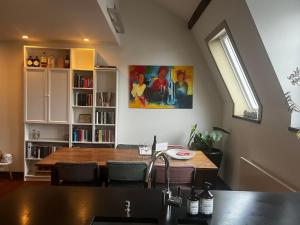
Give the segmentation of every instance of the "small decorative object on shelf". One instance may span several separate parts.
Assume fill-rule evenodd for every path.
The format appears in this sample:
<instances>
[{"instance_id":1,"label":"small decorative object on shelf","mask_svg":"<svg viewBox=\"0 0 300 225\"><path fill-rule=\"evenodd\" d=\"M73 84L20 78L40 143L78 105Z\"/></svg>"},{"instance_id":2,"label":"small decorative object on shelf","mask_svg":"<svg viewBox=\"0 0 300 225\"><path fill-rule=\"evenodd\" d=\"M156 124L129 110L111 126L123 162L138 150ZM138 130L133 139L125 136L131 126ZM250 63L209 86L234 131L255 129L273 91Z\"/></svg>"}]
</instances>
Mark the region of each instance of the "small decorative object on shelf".
<instances>
[{"instance_id":1,"label":"small decorative object on shelf","mask_svg":"<svg viewBox=\"0 0 300 225\"><path fill-rule=\"evenodd\" d=\"M35 67L39 67L40 65L40 61L38 57L39 56L36 56L33 62L33 66Z\"/></svg>"},{"instance_id":2,"label":"small decorative object on shelf","mask_svg":"<svg viewBox=\"0 0 300 225\"><path fill-rule=\"evenodd\" d=\"M64 63L64 68L70 68L70 58L68 54L65 56Z\"/></svg>"},{"instance_id":3,"label":"small decorative object on shelf","mask_svg":"<svg viewBox=\"0 0 300 225\"><path fill-rule=\"evenodd\" d=\"M39 140L40 138L40 131L38 130L39 131L33 130L32 129L30 136L32 140Z\"/></svg>"},{"instance_id":4,"label":"small decorative object on shelf","mask_svg":"<svg viewBox=\"0 0 300 225\"><path fill-rule=\"evenodd\" d=\"M29 67L33 67L33 61L34 61L32 57L33 56L29 56L27 60L27 66Z\"/></svg>"},{"instance_id":5,"label":"small decorative object on shelf","mask_svg":"<svg viewBox=\"0 0 300 225\"><path fill-rule=\"evenodd\" d=\"M97 92L96 97L96 102L97 106L102 106L107 107L115 105L113 104L113 100L115 97L115 93L111 92Z\"/></svg>"},{"instance_id":6,"label":"small decorative object on shelf","mask_svg":"<svg viewBox=\"0 0 300 225\"><path fill-rule=\"evenodd\" d=\"M92 122L92 118L91 114L80 114L79 116L78 123L91 123Z\"/></svg>"}]
</instances>

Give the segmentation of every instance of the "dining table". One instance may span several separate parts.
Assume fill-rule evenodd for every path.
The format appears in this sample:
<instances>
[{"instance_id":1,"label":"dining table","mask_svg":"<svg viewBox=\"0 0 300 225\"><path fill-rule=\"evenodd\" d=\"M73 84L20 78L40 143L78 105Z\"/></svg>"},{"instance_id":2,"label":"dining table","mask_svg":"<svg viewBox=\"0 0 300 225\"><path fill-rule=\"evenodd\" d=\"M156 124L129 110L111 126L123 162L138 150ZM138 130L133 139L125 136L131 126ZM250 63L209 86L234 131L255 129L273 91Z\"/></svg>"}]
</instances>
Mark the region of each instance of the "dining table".
<instances>
[{"instance_id":1,"label":"dining table","mask_svg":"<svg viewBox=\"0 0 300 225\"><path fill-rule=\"evenodd\" d=\"M100 168L106 167L108 161L116 161L139 162L144 162L147 164L149 164L151 160L151 155L140 155L138 149L125 149L103 148L61 148L43 159L39 161L35 164L38 168L43 169L50 169L58 162L78 163L89 162L96 162ZM213 182L216 178L218 172L218 168L213 162L208 159L202 151L194 151L193 157L189 159L181 160L183 159L175 159L170 157L170 167L183 167L190 166L194 167L196 171L195 180L195 184L198 186L202 186L205 181ZM164 164L163 160L157 160L157 164Z\"/></svg>"}]
</instances>

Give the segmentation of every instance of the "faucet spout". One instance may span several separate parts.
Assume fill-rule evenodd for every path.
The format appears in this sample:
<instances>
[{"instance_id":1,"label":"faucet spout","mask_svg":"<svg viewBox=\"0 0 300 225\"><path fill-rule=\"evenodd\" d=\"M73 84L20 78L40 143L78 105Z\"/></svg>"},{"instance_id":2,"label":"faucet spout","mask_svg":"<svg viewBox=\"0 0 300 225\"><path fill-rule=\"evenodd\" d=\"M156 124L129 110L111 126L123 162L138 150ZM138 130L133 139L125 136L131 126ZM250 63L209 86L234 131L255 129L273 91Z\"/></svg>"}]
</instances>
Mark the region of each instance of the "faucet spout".
<instances>
[{"instance_id":1,"label":"faucet spout","mask_svg":"<svg viewBox=\"0 0 300 225\"><path fill-rule=\"evenodd\" d=\"M168 157L163 151L159 151L161 152L156 152L153 156L147 169L146 178L146 182L149 184L151 180L151 176L153 168L153 167L155 163L158 158L162 158L164 160L165 170L165 188L164 192L168 193L169 196L170 194L170 183L169 185L170 179L169 173L170 163Z\"/></svg>"}]
</instances>

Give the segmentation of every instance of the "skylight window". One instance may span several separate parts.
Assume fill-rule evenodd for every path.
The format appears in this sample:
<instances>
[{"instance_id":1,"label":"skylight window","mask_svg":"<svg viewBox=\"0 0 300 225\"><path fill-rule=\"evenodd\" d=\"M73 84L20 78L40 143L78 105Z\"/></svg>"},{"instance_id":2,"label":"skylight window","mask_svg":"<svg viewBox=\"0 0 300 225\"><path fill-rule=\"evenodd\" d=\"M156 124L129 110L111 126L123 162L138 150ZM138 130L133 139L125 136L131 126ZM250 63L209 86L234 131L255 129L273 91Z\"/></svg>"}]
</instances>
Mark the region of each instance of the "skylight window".
<instances>
[{"instance_id":1,"label":"skylight window","mask_svg":"<svg viewBox=\"0 0 300 225\"><path fill-rule=\"evenodd\" d=\"M261 106L253 88L248 77L247 72L238 53L228 28L224 23L219 29L207 38L208 45L214 59L222 77L232 99L234 104L234 110L233 115L234 117L243 118L250 120L256 121L260 121L261 115Z\"/></svg>"}]
</instances>

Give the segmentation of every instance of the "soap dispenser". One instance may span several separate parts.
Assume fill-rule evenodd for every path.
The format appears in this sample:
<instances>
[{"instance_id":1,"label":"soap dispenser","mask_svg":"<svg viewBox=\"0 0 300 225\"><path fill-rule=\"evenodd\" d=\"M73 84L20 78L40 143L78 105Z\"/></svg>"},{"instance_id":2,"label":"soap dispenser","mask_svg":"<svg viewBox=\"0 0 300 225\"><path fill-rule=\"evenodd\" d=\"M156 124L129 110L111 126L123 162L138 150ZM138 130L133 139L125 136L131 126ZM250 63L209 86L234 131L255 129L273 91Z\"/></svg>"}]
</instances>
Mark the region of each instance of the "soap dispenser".
<instances>
[{"instance_id":1,"label":"soap dispenser","mask_svg":"<svg viewBox=\"0 0 300 225\"><path fill-rule=\"evenodd\" d=\"M204 185L204 190L200 193L199 198L199 212L202 214L209 216L213 214L213 201L214 197L212 193L210 191L211 185L212 187L211 183L205 182Z\"/></svg>"},{"instance_id":2,"label":"soap dispenser","mask_svg":"<svg viewBox=\"0 0 300 225\"><path fill-rule=\"evenodd\" d=\"M191 215L197 215L199 212L199 199L196 194L195 187L192 187L190 196L188 197L187 202L187 213Z\"/></svg>"}]
</instances>

